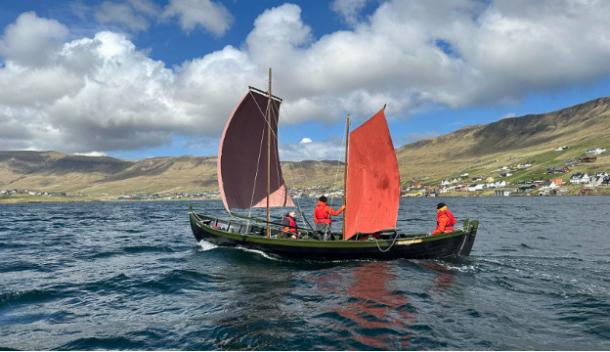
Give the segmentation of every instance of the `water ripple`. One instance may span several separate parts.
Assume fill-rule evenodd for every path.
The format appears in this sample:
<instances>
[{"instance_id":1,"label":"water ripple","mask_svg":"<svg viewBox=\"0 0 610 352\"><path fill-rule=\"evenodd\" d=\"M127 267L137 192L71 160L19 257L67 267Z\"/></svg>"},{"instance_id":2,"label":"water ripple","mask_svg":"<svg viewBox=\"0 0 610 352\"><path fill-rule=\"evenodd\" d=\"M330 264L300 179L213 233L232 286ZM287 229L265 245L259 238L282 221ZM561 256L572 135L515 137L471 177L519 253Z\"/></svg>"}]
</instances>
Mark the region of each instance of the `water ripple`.
<instances>
[{"instance_id":1,"label":"water ripple","mask_svg":"<svg viewBox=\"0 0 610 352\"><path fill-rule=\"evenodd\" d=\"M500 350L504 349L545 350L610 350L610 263L606 221L596 221L599 210L608 205L608 198L596 197L534 198L446 199L459 219L478 218L483 222L471 257L448 260L423 260L311 262L276 258L257 251L219 247L193 240L186 215L187 202L105 203L13 205L0 207L0 349L49 349L72 350L106 349L255 350L439 350ZM437 199L407 199L402 202L398 225L408 232L427 232L434 227L434 209ZM221 202L196 202L195 208L223 215ZM313 202L301 203L310 213Z\"/></svg>"}]
</instances>

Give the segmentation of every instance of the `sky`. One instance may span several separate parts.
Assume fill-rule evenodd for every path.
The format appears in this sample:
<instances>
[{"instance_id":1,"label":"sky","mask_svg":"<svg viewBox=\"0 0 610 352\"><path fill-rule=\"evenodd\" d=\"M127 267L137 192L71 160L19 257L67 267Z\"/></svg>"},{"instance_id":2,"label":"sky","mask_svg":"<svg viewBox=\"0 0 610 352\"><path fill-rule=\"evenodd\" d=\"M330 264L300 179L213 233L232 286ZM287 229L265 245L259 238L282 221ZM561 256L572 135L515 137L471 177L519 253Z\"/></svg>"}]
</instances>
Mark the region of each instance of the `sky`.
<instances>
[{"instance_id":1,"label":"sky","mask_svg":"<svg viewBox=\"0 0 610 352\"><path fill-rule=\"evenodd\" d=\"M268 67L273 68L273 92L284 99L280 112L280 153L283 160L341 159L346 113L351 115L355 127L385 105L395 147L451 132L469 125L489 123L503 118L552 111L610 94L610 1L600 0L413 1L347 0L322 1L180 0L153 0L53 1L3 1L0 7L0 150L49 150L90 155L105 155L133 160L149 157L187 155L211 156L217 153L218 139L229 114L251 85L266 90Z\"/></svg>"}]
</instances>

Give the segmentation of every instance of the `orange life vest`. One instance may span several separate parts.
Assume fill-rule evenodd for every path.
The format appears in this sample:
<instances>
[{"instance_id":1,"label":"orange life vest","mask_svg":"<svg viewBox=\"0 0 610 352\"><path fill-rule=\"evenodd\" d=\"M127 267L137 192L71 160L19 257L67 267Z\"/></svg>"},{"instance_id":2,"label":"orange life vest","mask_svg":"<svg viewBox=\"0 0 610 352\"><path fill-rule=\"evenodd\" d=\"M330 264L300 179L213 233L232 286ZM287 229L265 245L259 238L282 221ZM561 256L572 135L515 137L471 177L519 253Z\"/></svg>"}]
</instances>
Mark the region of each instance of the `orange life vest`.
<instances>
[{"instance_id":1,"label":"orange life vest","mask_svg":"<svg viewBox=\"0 0 610 352\"><path fill-rule=\"evenodd\" d=\"M449 209L445 209L447 210L437 212L437 228L431 233L433 234L450 233L454 231L454 225L458 223L455 218Z\"/></svg>"},{"instance_id":2,"label":"orange life vest","mask_svg":"<svg viewBox=\"0 0 610 352\"><path fill-rule=\"evenodd\" d=\"M297 225L296 221L293 217L289 216L285 216L284 219L284 223L288 222L287 226L286 226L283 228L283 232L297 233Z\"/></svg>"},{"instance_id":3,"label":"orange life vest","mask_svg":"<svg viewBox=\"0 0 610 352\"><path fill-rule=\"evenodd\" d=\"M314 210L314 224L332 224L331 216L336 216L341 214L341 210L335 210L328 206L326 203L319 201L316 206Z\"/></svg>"}]
</instances>

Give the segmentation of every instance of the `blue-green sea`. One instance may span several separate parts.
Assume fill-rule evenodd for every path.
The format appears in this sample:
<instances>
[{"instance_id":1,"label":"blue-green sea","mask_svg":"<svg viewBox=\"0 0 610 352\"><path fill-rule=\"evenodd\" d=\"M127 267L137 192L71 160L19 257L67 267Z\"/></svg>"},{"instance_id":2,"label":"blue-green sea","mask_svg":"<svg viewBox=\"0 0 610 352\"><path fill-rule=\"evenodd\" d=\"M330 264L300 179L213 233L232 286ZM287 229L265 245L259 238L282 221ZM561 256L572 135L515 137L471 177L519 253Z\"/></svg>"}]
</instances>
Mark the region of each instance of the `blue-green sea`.
<instances>
[{"instance_id":1,"label":"blue-green sea","mask_svg":"<svg viewBox=\"0 0 610 352\"><path fill-rule=\"evenodd\" d=\"M610 350L610 197L532 197L524 198L490 198L402 199L398 226L406 232L430 232L435 226L435 203L446 201L458 219L480 219L479 232L470 258L442 260L351 261L324 263L281 260L261 253L196 243L189 228L186 202L139 202L0 205L0 349L40 349L85 350L91 349L186 350L320 350ZM197 211L224 214L220 201L197 201L192 204ZM310 214L313 203L305 201L301 205Z\"/></svg>"}]
</instances>

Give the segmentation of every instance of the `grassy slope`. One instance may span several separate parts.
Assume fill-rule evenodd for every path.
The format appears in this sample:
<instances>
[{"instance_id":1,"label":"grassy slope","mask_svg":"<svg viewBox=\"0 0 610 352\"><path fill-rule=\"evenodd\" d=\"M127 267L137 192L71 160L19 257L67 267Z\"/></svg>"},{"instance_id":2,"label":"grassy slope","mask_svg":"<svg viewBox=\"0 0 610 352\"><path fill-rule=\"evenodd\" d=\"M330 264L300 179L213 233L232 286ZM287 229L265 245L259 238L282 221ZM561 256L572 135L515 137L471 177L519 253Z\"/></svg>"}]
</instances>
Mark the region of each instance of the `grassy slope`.
<instances>
[{"instance_id":1,"label":"grassy slope","mask_svg":"<svg viewBox=\"0 0 610 352\"><path fill-rule=\"evenodd\" d=\"M525 179L539 179L545 176L546 167L563 166L566 160L584 156L587 149L594 147L604 147L610 151L610 98L603 98L552 113L506 119L484 126L472 126L447 135L409 145L399 148L397 152L403 183L409 183L412 179L432 184L448 177L454 177L466 172L473 176L499 176L495 170L501 167L531 161L534 165L529 169L519 172L508 178L509 182ZM574 170L578 171L583 170L589 171L610 169L610 159L607 154L602 154L595 163L578 165ZM571 148L562 152L554 152L555 147L567 145Z\"/></svg>"},{"instance_id":2,"label":"grassy slope","mask_svg":"<svg viewBox=\"0 0 610 352\"><path fill-rule=\"evenodd\" d=\"M72 156L56 153L39 153L41 158L33 159L16 152L0 152L0 189L25 189L52 192L65 192L73 194L81 193L89 196L100 197L113 195L141 193L210 192L217 192L216 169L216 159L197 157L155 158L122 164L120 168L106 166L91 170L85 170L80 166L64 161ZM330 187L335 179L336 170L342 168L342 164L335 162L313 161L288 162L283 165L284 177L289 184L301 187L312 187L319 186ZM343 179L340 172L337 179L339 184ZM94 161L99 158L88 158Z\"/></svg>"}]
</instances>

